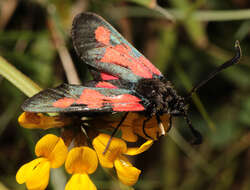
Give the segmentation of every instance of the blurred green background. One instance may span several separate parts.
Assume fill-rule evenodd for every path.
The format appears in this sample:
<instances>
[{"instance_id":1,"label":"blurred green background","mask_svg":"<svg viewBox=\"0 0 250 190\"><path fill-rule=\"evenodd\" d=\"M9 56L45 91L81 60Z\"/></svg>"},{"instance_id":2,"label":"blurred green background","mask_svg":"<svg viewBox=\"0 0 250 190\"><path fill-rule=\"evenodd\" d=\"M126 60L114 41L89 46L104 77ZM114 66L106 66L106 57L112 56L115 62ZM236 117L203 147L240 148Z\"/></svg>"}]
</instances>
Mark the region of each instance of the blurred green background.
<instances>
[{"instance_id":1,"label":"blurred green background","mask_svg":"<svg viewBox=\"0 0 250 190\"><path fill-rule=\"evenodd\" d=\"M203 79L217 66L234 56L234 44L237 39L241 42L243 57L239 64L223 72L205 86L200 89L190 108L190 114L194 127L203 134L204 142L198 146L190 146L185 139L190 139L190 134L182 118L174 119L174 129L170 130L170 135L162 138L148 151L136 157L134 165L143 171L134 189L154 190L167 189L175 190L206 189L221 190L225 189L250 190L250 184L250 91L250 0L244 0L110 0L0 0L0 55L43 88L53 87L67 81L62 63L69 64L71 56L82 82L90 79L90 75L73 50L70 34L72 18L78 13L84 11L92 11L102 16L116 28L141 52L158 67L175 86L180 95L187 94L191 87ZM23 129L17 124L17 119L22 111L20 106L27 97L11 83L0 76L0 190L11 189L25 189L25 185L18 185L15 180L15 174L20 166L34 158L34 143L45 133L44 131ZM91 177L99 189L120 189L117 183L100 169ZM53 190L63 189L67 177L62 169L53 171L48 189Z\"/></svg>"}]
</instances>

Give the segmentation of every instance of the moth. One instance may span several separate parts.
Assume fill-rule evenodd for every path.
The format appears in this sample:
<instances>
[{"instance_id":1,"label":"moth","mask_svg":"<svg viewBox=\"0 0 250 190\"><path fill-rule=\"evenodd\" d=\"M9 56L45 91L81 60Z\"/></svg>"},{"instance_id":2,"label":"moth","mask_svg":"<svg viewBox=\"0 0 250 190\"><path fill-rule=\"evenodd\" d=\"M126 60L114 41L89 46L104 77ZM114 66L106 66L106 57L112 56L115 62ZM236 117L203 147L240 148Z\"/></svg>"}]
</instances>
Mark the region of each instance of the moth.
<instances>
[{"instance_id":1,"label":"moth","mask_svg":"<svg viewBox=\"0 0 250 190\"><path fill-rule=\"evenodd\" d=\"M143 122L142 128L146 136L150 138L146 133L144 129L147 122L153 117L157 118L158 125L164 135L165 133L160 117L165 114L170 114L170 126L172 123L172 117L183 116L194 137L193 144L198 144L202 142L202 137L198 131L193 127L188 116L188 109L191 95L221 71L239 62L241 55L241 49L238 41L236 41L235 46L236 53L234 57L217 68L204 80L198 84L184 97L179 95L169 80L145 57L121 36L122 35L100 16L94 13L85 12L78 15L73 19L72 34L72 38L74 47L77 54L84 63L88 65L89 70L93 76L93 80L82 85L64 84L54 88L50 88L40 92L32 97L26 100L22 106L22 109L27 112L39 112L43 113L48 112L73 113L77 112L82 114L95 113L106 113L123 112L125 113L112 135L114 135L127 116L127 112L136 112L142 115L146 118Z\"/></svg>"}]
</instances>

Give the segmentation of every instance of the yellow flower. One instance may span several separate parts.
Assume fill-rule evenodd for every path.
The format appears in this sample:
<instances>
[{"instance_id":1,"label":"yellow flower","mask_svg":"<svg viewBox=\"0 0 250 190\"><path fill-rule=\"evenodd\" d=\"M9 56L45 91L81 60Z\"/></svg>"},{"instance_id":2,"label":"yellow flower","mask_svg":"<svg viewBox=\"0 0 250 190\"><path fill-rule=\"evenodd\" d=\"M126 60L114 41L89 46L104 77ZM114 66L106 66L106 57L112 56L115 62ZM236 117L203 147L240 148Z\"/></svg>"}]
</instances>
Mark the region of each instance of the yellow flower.
<instances>
[{"instance_id":1,"label":"yellow flower","mask_svg":"<svg viewBox=\"0 0 250 190\"><path fill-rule=\"evenodd\" d=\"M142 115L137 113L129 112L126 118L123 122L120 128L122 132L122 139L123 139L128 142L136 142L138 139L138 135L146 139L149 139L145 134L143 130L143 121L147 119L146 117ZM96 127L100 126L100 128L108 128L114 130L113 128L117 127L117 126L121 119L121 115L114 116L116 115L112 115L112 117L102 116L97 117L96 119L87 121L87 122ZM150 137L151 140L157 140L159 135L162 133L161 129L157 121L156 116L153 116L147 123L146 121L145 130L146 134ZM170 115L166 114L160 117L160 118L164 127L165 132L167 132L170 126L169 123L169 119ZM105 123L105 126L103 126L103 123Z\"/></svg>"},{"instance_id":2,"label":"yellow flower","mask_svg":"<svg viewBox=\"0 0 250 190\"><path fill-rule=\"evenodd\" d=\"M62 134L62 138L57 137L54 135L46 135L36 144L35 153L38 158L22 166L16 174L16 179L19 184L26 183L27 188L30 190L44 190L47 186L49 181L50 169L59 167L65 162L66 171L72 175L65 188L67 190L77 190L79 189L96 190L96 187L89 177L96 169L98 165L98 158L102 166L106 168L115 168L119 180L124 184L130 186L134 185L138 180L141 170L140 170L133 166L125 156L126 155L134 156L143 152L150 148L153 143L152 139L157 140L159 134L163 128L158 126L158 123L155 117L152 118L146 123L145 130L142 129L143 121L147 118L137 113L129 113L128 116L123 123L120 128L122 132L122 139L113 137L113 138L105 154L103 154L110 138L110 136L105 134L98 134L98 129L113 129L120 121L120 114L115 117L99 117L92 120L84 120L88 126L89 125L93 126L93 128L85 130L85 133L82 133L81 128L64 128ZM47 129L57 127L62 127L74 123L72 118L61 116L47 116L41 113L35 113L23 112L18 119L20 125L26 128L36 128ZM148 139L149 139L145 134L152 137L139 147L128 147L125 141L134 142L138 140L138 135ZM88 147L87 147L89 140L93 140L92 143L95 151ZM168 123L170 117L166 116L165 119L161 118L163 122ZM72 148L70 152L67 151L67 146L74 146L77 148ZM104 122L106 126L102 126Z\"/></svg>"},{"instance_id":3,"label":"yellow flower","mask_svg":"<svg viewBox=\"0 0 250 190\"><path fill-rule=\"evenodd\" d=\"M154 141L152 140L148 140L139 147L134 147L128 148L126 153L124 154L132 156L137 155L144 152L149 149L152 145Z\"/></svg>"},{"instance_id":4,"label":"yellow flower","mask_svg":"<svg viewBox=\"0 0 250 190\"><path fill-rule=\"evenodd\" d=\"M49 179L49 174L50 168L51 166L49 161L45 158L38 158L22 166L18 171L16 175L16 179L19 184L27 183L26 184L26 185L29 190L43 190L47 187Z\"/></svg>"},{"instance_id":5,"label":"yellow flower","mask_svg":"<svg viewBox=\"0 0 250 190\"><path fill-rule=\"evenodd\" d=\"M22 166L18 171L16 175L16 181L20 184L26 183L26 185L27 189L32 190L43 190L47 187L49 180L50 167L51 168L57 168L61 166L64 162L68 153L67 148L64 143L62 139L54 135L50 134L48 134L40 139L37 143L35 149L35 153L39 158L36 159Z\"/></svg>"},{"instance_id":6,"label":"yellow flower","mask_svg":"<svg viewBox=\"0 0 250 190\"><path fill-rule=\"evenodd\" d=\"M110 138L110 136L106 134L99 134L93 141L92 143L94 148L95 149L99 159L101 165L106 168L111 168L115 167L119 180L124 184L130 186L134 185L137 181L141 172L140 170L134 167L124 155L125 154L131 155L135 155L143 152L147 150L153 143L152 139L148 141L138 148L127 148L127 147L126 143L122 140L118 138L113 137L107 151L103 154L108 142Z\"/></svg>"},{"instance_id":7,"label":"yellow flower","mask_svg":"<svg viewBox=\"0 0 250 190\"><path fill-rule=\"evenodd\" d=\"M90 179L88 175L94 173L98 165L98 160L95 151L88 147L84 146L80 147L72 148L68 155L67 159L65 163L65 167L68 173L73 174L71 178L67 184L65 188L65 190L79 190L83 189L90 190L96 190L96 188L92 181Z\"/></svg>"},{"instance_id":8,"label":"yellow flower","mask_svg":"<svg viewBox=\"0 0 250 190\"><path fill-rule=\"evenodd\" d=\"M150 139L147 137L146 134L154 140L157 140L160 134L162 133L156 118L156 116L153 116L145 125L145 129L146 135L145 135L144 131L143 130L143 123L147 118L144 116L137 113L130 112L124 122L121 126L122 136L123 139L129 142L136 142L138 138L137 135L138 135L146 139ZM168 131L169 127L169 115L166 114L160 117L160 118L163 124L165 132L166 131Z\"/></svg>"},{"instance_id":9,"label":"yellow flower","mask_svg":"<svg viewBox=\"0 0 250 190\"><path fill-rule=\"evenodd\" d=\"M138 180L139 176L141 172L142 171L134 167L133 166L128 160L125 156L120 156L118 160L117 158L114 163L114 167L115 166L118 178L123 184L130 186L134 185Z\"/></svg>"},{"instance_id":10,"label":"yellow flower","mask_svg":"<svg viewBox=\"0 0 250 190\"><path fill-rule=\"evenodd\" d=\"M47 116L41 113L24 112L19 116L18 121L19 123L22 127L32 129L37 128L42 129L46 129L60 127L66 126L72 122L71 118L67 117L57 116Z\"/></svg>"}]
</instances>

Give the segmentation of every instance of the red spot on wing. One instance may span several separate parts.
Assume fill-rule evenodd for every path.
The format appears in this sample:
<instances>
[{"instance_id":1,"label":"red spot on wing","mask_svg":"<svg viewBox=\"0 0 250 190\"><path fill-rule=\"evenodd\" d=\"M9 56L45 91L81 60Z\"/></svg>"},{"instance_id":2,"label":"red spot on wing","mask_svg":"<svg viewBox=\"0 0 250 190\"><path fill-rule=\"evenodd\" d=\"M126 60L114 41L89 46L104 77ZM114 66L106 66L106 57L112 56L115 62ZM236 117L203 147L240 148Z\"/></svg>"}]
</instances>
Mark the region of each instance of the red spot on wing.
<instances>
[{"instance_id":1,"label":"red spot on wing","mask_svg":"<svg viewBox=\"0 0 250 190\"><path fill-rule=\"evenodd\" d=\"M152 72L157 75L161 75L160 69L159 71L149 60L142 56L140 57L139 58L139 62L140 62L147 66L150 70Z\"/></svg>"},{"instance_id":2,"label":"red spot on wing","mask_svg":"<svg viewBox=\"0 0 250 190\"><path fill-rule=\"evenodd\" d=\"M142 111L146 109L140 104L138 103L132 103L130 104L116 104L113 106L113 110L116 111Z\"/></svg>"},{"instance_id":3,"label":"red spot on wing","mask_svg":"<svg viewBox=\"0 0 250 190\"><path fill-rule=\"evenodd\" d=\"M104 100L106 96L103 95L97 91L92 89L84 89L80 97L76 102L78 104L83 104L87 105L88 108L101 108L104 102Z\"/></svg>"},{"instance_id":4,"label":"red spot on wing","mask_svg":"<svg viewBox=\"0 0 250 190\"><path fill-rule=\"evenodd\" d=\"M68 98L67 97L60 99L55 102L52 104L54 107L61 108L66 108L72 105L75 101L76 100L72 98Z\"/></svg>"},{"instance_id":5,"label":"red spot on wing","mask_svg":"<svg viewBox=\"0 0 250 190\"><path fill-rule=\"evenodd\" d=\"M110 41L110 31L104 27L103 26L99 26L95 31L95 39L99 42L104 43L102 44L108 45Z\"/></svg>"},{"instance_id":6,"label":"red spot on wing","mask_svg":"<svg viewBox=\"0 0 250 190\"><path fill-rule=\"evenodd\" d=\"M152 78L153 74L160 75L161 75L161 72L148 60L144 57L143 56L139 57L133 56L133 54L131 54L131 49L128 45L124 44L119 44L114 46L110 44L110 41L111 31L103 26L99 26L95 31L95 37L97 41L107 45L104 56L100 59L100 62L105 62L107 63L119 65L123 67L128 68L136 75L140 76L144 78ZM103 80L111 80L116 79L118 78L113 76L106 74L101 75L101 76Z\"/></svg>"},{"instance_id":7,"label":"red spot on wing","mask_svg":"<svg viewBox=\"0 0 250 190\"><path fill-rule=\"evenodd\" d=\"M95 85L97 86L95 87L104 88L117 89L119 87L117 87L112 84L108 82L99 82Z\"/></svg>"},{"instance_id":8,"label":"red spot on wing","mask_svg":"<svg viewBox=\"0 0 250 190\"><path fill-rule=\"evenodd\" d=\"M129 54L130 50L131 49L124 49L126 48L122 45L117 45L115 46L111 46L107 47L104 55L100 61L100 62L104 62L119 65L128 68L136 75L146 78L152 78L152 74L148 68L144 65L141 63L139 58L135 58L133 57Z\"/></svg>"},{"instance_id":9,"label":"red spot on wing","mask_svg":"<svg viewBox=\"0 0 250 190\"><path fill-rule=\"evenodd\" d=\"M101 73L101 76L102 80L116 80L119 78L105 73Z\"/></svg>"},{"instance_id":10,"label":"red spot on wing","mask_svg":"<svg viewBox=\"0 0 250 190\"><path fill-rule=\"evenodd\" d=\"M102 107L104 103L110 104L112 107L114 111L140 111L144 110L144 107L138 102L142 101L138 98L132 95L128 94L124 94L116 96L113 96L109 97L102 94L95 90L91 89L84 89L80 98L75 102L78 104L86 104L88 108L100 108Z\"/></svg>"},{"instance_id":11,"label":"red spot on wing","mask_svg":"<svg viewBox=\"0 0 250 190\"><path fill-rule=\"evenodd\" d=\"M121 95L110 97L109 97L111 101L111 103L124 103L135 102L139 102L142 100L137 97L129 94L123 94Z\"/></svg>"},{"instance_id":12,"label":"red spot on wing","mask_svg":"<svg viewBox=\"0 0 250 190\"><path fill-rule=\"evenodd\" d=\"M132 95L128 94L124 94L122 95L116 96L111 98L111 101L113 108L114 111L143 111L145 108L138 102L142 101L138 98Z\"/></svg>"}]
</instances>

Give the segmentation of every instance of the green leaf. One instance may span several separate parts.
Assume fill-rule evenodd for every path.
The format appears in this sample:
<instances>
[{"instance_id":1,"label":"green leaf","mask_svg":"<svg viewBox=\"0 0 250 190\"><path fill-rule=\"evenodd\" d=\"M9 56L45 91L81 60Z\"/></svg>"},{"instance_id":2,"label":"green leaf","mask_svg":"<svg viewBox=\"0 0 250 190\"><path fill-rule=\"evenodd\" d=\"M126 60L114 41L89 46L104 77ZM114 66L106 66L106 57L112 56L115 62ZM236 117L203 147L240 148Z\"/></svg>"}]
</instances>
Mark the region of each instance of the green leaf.
<instances>
[{"instance_id":1,"label":"green leaf","mask_svg":"<svg viewBox=\"0 0 250 190\"><path fill-rule=\"evenodd\" d=\"M26 95L29 97L30 97L42 90L38 85L29 78L22 73L18 70L12 65L6 61L3 57L0 56L0 74L14 85Z\"/></svg>"},{"instance_id":2,"label":"green leaf","mask_svg":"<svg viewBox=\"0 0 250 190\"><path fill-rule=\"evenodd\" d=\"M127 0L133 2L146 7L151 8L155 7L156 3L156 1L154 0Z\"/></svg>"}]
</instances>

